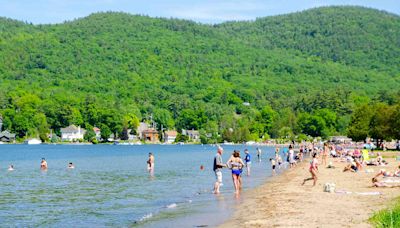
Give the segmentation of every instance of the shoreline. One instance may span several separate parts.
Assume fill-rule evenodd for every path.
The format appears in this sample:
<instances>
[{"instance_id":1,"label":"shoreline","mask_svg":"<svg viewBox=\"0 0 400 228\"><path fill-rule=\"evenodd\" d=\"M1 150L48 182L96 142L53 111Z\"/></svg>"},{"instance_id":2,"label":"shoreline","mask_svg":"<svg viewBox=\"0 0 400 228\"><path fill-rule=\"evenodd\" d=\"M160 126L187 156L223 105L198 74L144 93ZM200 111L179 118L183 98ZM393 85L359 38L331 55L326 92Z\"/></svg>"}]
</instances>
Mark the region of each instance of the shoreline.
<instances>
[{"instance_id":1,"label":"shoreline","mask_svg":"<svg viewBox=\"0 0 400 228\"><path fill-rule=\"evenodd\" d=\"M342 172L346 162L339 162L331 158L330 160L336 168L330 169L320 166L319 169L317 185L312 188L312 181L307 182L303 187L301 184L303 179L310 177L308 169L308 156L304 162L298 164L296 168L291 169L271 178L266 182L257 188L244 192L242 197L246 199L235 208L235 213L226 221L219 226L223 228L227 227L372 227L367 221L374 213L389 206L392 200L400 195L398 188L372 188L371 178L382 168L393 171L399 163L399 162L392 158L388 159L389 165L384 167L380 166L366 166L363 170L356 173L346 172ZM336 183L336 191L342 191L339 193L328 193L323 191L323 185L326 183ZM369 169L373 169L370 174L365 171ZM374 194L379 192L379 196Z\"/></svg>"}]
</instances>

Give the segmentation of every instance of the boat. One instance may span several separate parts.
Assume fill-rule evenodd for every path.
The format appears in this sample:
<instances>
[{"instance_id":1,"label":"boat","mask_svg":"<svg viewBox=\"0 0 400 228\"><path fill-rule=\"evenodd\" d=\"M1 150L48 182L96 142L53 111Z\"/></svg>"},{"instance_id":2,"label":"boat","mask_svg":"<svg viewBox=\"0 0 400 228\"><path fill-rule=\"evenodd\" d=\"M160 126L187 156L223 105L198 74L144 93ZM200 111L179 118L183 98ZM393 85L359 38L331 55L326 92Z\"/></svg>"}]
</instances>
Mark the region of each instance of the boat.
<instances>
[{"instance_id":1,"label":"boat","mask_svg":"<svg viewBox=\"0 0 400 228\"><path fill-rule=\"evenodd\" d=\"M34 138L26 140L25 141L24 143L30 145L37 145L42 143L42 141L38 139Z\"/></svg>"}]
</instances>

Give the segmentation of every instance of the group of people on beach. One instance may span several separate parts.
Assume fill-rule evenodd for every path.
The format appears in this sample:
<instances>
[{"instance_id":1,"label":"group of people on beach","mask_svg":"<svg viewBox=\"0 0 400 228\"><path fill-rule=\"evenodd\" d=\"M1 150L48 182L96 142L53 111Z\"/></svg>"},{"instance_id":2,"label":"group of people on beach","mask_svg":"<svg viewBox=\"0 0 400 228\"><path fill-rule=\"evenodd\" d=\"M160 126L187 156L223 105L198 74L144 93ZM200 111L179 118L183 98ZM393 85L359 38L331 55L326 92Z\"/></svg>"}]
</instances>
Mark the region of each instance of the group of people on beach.
<instances>
[{"instance_id":1,"label":"group of people on beach","mask_svg":"<svg viewBox=\"0 0 400 228\"><path fill-rule=\"evenodd\" d=\"M357 148L350 149L342 145L337 145L326 142L322 146L318 147L311 143L308 147L301 145L300 148L300 155L302 150L309 152L311 157L310 161L309 170L311 177L303 179L302 185L311 180L313 181L313 186L315 186L318 179L317 174L319 171L319 166L320 164L318 159L321 157L321 166L328 168L335 168L332 162L328 162L329 159L335 159L336 162L346 162L342 172L350 172L355 173L363 170L367 166L384 166L388 165L388 162L384 160L380 152L376 154L370 151L364 147L363 149ZM378 181L379 177L387 178L400 177L400 165L395 171L391 172L381 168L378 173L372 178L372 187L400 187L400 180ZM371 159L370 155L376 156L376 159ZM373 170L366 170L369 171L373 172Z\"/></svg>"},{"instance_id":2,"label":"group of people on beach","mask_svg":"<svg viewBox=\"0 0 400 228\"><path fill-rule=\"evenodd\" d=\"M220 193L220 188L222 185L222 169L226 168L230 169L235 193L238 194L242 187L242 176L243 170L246 170L246 175L250 177L251 171L251 155L248 149L244 150L245 155L244 160L241 159L240 150L234 150L227 162L223 162L222 155L224 150L222 147L218 146L216 155L214 156L213 169L216 179L214 185L213 193L217 194ZM281 168L282 162L282 158L279 152L280 152L279 148L276 148L275 153L275 157L269 159L270 165L271 163L272 175L276 174L276 168ZM262 152L260 148L256 148L256 153L258 161L261 162L261 156ZM294 152L289 150L290 153L294 154ZM292 159L294 164L294 157L290 159Z\"/></svg>"}]
</instances>

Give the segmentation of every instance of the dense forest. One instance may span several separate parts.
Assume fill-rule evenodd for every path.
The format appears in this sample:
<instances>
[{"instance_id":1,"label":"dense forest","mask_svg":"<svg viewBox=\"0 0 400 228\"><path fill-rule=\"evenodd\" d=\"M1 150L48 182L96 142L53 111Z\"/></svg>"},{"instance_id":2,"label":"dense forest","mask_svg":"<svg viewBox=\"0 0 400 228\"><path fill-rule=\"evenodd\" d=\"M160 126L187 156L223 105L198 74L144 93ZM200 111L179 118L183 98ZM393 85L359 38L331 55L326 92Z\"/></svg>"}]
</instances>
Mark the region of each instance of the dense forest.
<instances>
[{"instance_id":1,"label":"dense forest","mask_svg":"<svg viewBox=\"0 0 400 228\"><path fill-rule=\"evenodd\" d=\"M105 138L112 133L124 136L127 128L134 128L139 121L149 121L151 115L158 129L197 129L202 132L202 142L263 140L270 138L303 139L320 136L324 138L333 135L348 135L357 141L369 137L384 139L400 138L400 89L400 17L386 12L360 7L322 7L291 14L262 18L252 21L207 25L185 20L158 18L113 12L97 13L81 19L54 25L34 25L0 17L0 113L3 117L4 128L16 133L19 140L38 135L44 142L50 129L59 134L60 128L73 124L89 129L95 126L100 127Z\"/></svg>"}]
</instances>

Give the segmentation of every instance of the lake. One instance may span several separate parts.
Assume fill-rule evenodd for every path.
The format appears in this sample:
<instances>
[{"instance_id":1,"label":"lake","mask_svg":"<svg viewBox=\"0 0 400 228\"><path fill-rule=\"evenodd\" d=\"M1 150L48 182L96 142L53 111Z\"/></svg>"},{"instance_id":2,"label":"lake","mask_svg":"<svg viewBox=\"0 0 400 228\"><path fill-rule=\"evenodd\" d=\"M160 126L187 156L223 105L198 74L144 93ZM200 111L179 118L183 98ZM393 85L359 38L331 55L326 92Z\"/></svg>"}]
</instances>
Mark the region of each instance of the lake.
<instances>
[{"instance_id":1,"label":"lake","mask_svg":"<svg viewBox=\"0 0 400 228\"><path fill-rule=\"evenodd\" d=\"M224 170L222 193L217 196L211 193L215 178L212 169L213 159L217 148L209 145L92 145L0 145L0 219L2 226L11 227L43 226L60 227L130 227L134 226L165 227L183 226L188 227L205 226L214 226L227 219L234 204L240 203L244 198L235 196L229 169ZM261 147L263 152L263 162L257 162L255 153L256 147L239 145L224 146L223 158L225 162L234 149L239 149L244 157L243 149L248 148L252 157L252 174L249 178L243 175L243 189L253 188L266 181L272 175L268 158L273 156L274 147ZM155 171L153 176L147 172L146 162L150 151L155 155ZM42 156L46 158L49 167L47 172L39 169ZM76 169L67 169L68 162L74 162ZM10 164L14 165L15 171L6 171ZM204 170L199 169L204 164Z\"/></svg>"}]
</instances>

